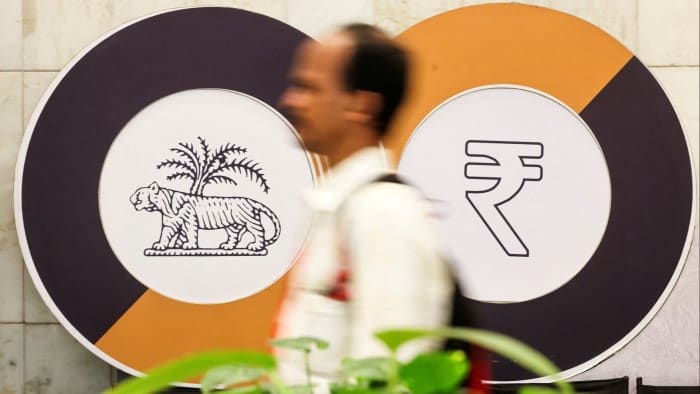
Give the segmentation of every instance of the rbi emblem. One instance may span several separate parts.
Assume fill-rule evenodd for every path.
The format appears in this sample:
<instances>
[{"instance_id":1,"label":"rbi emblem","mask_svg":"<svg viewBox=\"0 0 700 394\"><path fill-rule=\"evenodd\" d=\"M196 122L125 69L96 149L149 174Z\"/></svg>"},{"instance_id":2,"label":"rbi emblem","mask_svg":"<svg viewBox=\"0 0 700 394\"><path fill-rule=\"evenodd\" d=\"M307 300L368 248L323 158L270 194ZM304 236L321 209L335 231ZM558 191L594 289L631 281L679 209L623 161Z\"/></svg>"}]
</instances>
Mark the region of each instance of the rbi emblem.
<instances>
[{"instance_id":1,"label":"rbi emblem","mask_svg":"<svg viewBox=\"0 0 700 394\"><path fill-rule=\"evenodd\" d=\"M203 304L232 302L263 290L283 275L290 266L304 241L305 230L310 224L310 214L301 202L300 192L313 187L309 161L291 127L273 108L251 96L239 92L220 89L190 89L167 95L141 109L121 129L107 152L100 175L98 199L103 230L111 249L121 264L136 278L151 289L173 299Z\"/></svg>"},{"instance_id":2,"label":"rbi emblem","mask_svg":"<svg viewBox=\"0 0 700 394\"><path fill-rule=\"evenodd\" d=\"M219 183L238 186L233 173L258 184L266 194L270 191L270 187L259 164L244 156L235 158L248 152L246 148L228 143L215 150L211 149L204 138L198 136L198 144L181 143L170 149L178 157L165 160L158 164L157 169L170 169L172 173L165 178L169 181L182 178L190 182L190 190L186 192L163 188L155 181L148 186L137 189L129 200L137 211L159 212L162 216L162 226L159 239L143 252L147 256L190 255L263 255L267 253L266 247L275 242L280 236L281 226L277 215L261 202L240 196L207 196L204 192L206 185ZM226 240L215 249L200 249L198 239L200 230L213 230L224 229L227 235ZM266 239L262 219L268 218L273 224L273 234ZM247 234L252 238L244 245L242 238Z\"/></svg>"}]
</instances>

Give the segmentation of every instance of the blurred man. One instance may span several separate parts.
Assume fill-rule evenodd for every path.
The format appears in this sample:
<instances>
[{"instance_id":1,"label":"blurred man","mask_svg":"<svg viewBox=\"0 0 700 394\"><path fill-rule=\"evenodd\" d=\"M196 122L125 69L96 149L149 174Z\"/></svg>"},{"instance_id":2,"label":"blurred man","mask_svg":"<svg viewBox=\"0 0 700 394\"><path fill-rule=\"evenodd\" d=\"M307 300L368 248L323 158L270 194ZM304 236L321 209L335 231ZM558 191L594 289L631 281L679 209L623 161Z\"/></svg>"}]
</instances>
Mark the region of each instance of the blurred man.
<instances>
[{"instance_id":1,"label":"blurred man","mask_svg":"<svg viewBox=\"0 0 700 394\"><path fill-rule=\"evenodd\" d=\"M380 30L368 25L355 24L347 26L317 42L307 41L300 47L290 74L291 83L280 102L301 136L306 148L327 158L330 170L320 187L309 194L308 199L315 212L315 226L302 258L292 272L288 294L283 304L278 321L277 337L315 336L330 341L330 348L312 353L311 368L315 379L334 378L343 357L355 358L383 355L388 351L372 336L375 331L386 328L443 326L448 324L452 291L449 270L441 258L427 212L427 204L414 189L396 181L387 168L380 143L406 89L407 54ZM305 367L300 354L282 352L278 353L282 377L303 383ZM405 350L409 353L434 349L438 343L427 341Z\"/></svg>"}]
</instances>

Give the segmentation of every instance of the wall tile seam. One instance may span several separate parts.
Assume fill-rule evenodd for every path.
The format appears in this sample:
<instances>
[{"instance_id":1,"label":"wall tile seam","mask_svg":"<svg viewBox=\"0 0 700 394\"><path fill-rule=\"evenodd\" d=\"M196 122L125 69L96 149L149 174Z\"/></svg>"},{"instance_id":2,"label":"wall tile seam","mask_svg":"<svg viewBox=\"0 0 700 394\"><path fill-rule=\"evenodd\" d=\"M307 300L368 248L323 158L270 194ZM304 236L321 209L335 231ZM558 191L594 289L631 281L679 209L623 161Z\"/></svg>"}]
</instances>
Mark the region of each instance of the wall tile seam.
<instances>
[{"instance_id":1,"label":"wall tile seam","mask_svg":"<svg viewBox=\"0 0 700 394\"><path fill-rule=\"evenodd\" d=\"M24 324L26 323L22 320L18 320L8 319L6 320L0 321L0 326L5 325L15 325Z\"/></svg>"},{"instance_id":2,"label":"wall tile seam","mask_svg":"<svg viewBox=\"0 0 700 394\"><path fill-rule=\"evenodd\" d=\"M25 325L21 324L22 327L20 331L20 336L22 344L21 361L16 364L19 369L19 373L16 374L22 378L18 383L20 392L25 392L24 384L26 380L26 367L25 344L25 333L24 326Z\"/></svg>"},{"instance_id":3,"label":"wall tile seam","mask_svg":"<svg viewBox=\"0 0 700 394\"><path fill-rule=\"evenodd\" d=\"M107 366L106 371L107 376L106 377L106 381L108 385L107 388L111 388L113 387L112 380L112 370L114 367L110 364L105 361L100 357L95 356L99 359L100 362Z\"/></svg>"},{"instance_id":4,"label":"wall tile seam","mask_svg":"<svg viewBox=\"0 0 700 394\"><path fill-rule=\"evenodd\" d=\"M25 68L24 48L25 44L24 40L25 36L24 31L24 0L22 0L20 7L20 22L19 20L20 26L20 48L21 64L21 68L23 72Z\"/></svg>"},{"instance_id":5,"label":"wall tile seam","mask_svg":"<svg viewBox=\"0 0 700 394\"><path fill-rule=\"evenodd\" d=\"M289 0L285 0L283 3L284 5L283 20L282 20L285 24L290 25L289 20Z\"/></svg>"},{"instance_id":6,"label":"wall tile seam","mask_svg":"<svg viewBox=\"0 0 700 394\"><path fill-rule=\"evenodd\" d=\"M61 69L30 69L32 68L27 69L23 68L24 69L0 69L0 72L59 72L63 70Z\"/></svg>"},{"instance_id":7,"label":"wall tile seam","mask_svg":"<svg viewBox=\"0 0 700 394\"><path fill-rule=\"evenodd\" d=\"M636 50L635 52L639 53L640 51L641 42L640 25L640 1L642 0L636 0L635 11L635 19L636 27L635 25L636 39ZM636 53L635 56L636 58Z\"/></svg>"},{"instance_id":8,"label":"wall tile seam","mask_svg":"<svg viewBox=\"0 0 700 394\"><path fill-rule=\"evenodd\" d=\"M23 122L24 118L24 73L22 70L12 71L8 71L2 70L2 72L15 73L20 74L20 90L19 95L20 99L20 109L19 113L20 121L20 131L23 135L24 130L24 126ZM0 325L20 325L24 324L25 309L24 298L24 272L22 272L22 279L20 284L21 304L21 311L20 318L16 321L10 319L0 322ZM22 15L20 10L20 31L22 28ZM23 48L20 48L20 53L23 62ZM14 201L13 203L12 215L14 216ZM23 348L22 357L24 361L24 350ZM12 178L13 179L12 183L14 184L14 172ZM22 341L24 344L24 338L22 334ZM13 199L14 197L14 186L13 188ZM22 68L24 68L23 63Z\"/></svg>"},{"instance_id":9,"label":"wall tile seam","mask_svg":"<svg viewBox=\"0 0 700 394\"><path fill-rule=\"evenodd\" d=\"M27 368L28 364L27 355L27 345L26 336L25 336L27 324L26 323L22 325L22 369L21 374L22 378L21 383L21 388L24 393L25 389L24 385L27 380L28 376L27 375Z\"/></svg>"},{"instance_id":10,"label":"wall tile seam","mask_svg":"<svg viewBox=\"0 0 700 394\"><path fill-rule=\"evenodd\" d=\"M110 386L113 387L117 384L117 374L118 369L110 364L109 366L110 376Z\"/></svg>"}]
</instances>

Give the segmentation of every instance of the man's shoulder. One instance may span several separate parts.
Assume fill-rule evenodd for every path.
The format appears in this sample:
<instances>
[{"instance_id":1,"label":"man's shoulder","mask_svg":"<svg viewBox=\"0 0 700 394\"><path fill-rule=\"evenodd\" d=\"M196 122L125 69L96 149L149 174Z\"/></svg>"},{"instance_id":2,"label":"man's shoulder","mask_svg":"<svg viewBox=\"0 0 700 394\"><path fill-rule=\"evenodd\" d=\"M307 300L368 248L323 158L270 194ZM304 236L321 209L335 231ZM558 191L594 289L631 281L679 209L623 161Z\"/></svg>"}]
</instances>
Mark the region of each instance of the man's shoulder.
<instances>
[{"instance_id":1,"label":"man's shoulder","mask_svg":"<svg viewBox=\"0 0 700 394\"><path fill-rule=\"evenodd\" d=\"M355 191L347 198L346 205L349 212L360 215L364 212L369 212L382 215L391 215L412 213L410 215L426 215L428 210L427 202L420 192L415 188L407 184L390 181L375 181L363 185Z\"/></svg>"}]
</instances>

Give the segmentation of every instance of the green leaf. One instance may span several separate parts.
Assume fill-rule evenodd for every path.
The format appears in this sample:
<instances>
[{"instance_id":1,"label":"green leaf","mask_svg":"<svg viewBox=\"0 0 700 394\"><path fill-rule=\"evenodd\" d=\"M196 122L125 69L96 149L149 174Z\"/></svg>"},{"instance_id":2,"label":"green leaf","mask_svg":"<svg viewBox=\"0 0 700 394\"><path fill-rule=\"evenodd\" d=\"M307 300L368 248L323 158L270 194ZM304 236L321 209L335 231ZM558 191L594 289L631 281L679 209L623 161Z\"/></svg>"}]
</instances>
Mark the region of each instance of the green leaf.
<instances>
[{"instance_id":1,"label":"green leaf","mask_svg":"<svg viewBox=\"0 0 700 394\"><path fill-rule=\"evenodd\" d=\"M387 394L385 389L381 388L379 389L375 389L368 387L365 385L359 385L344 383L335 383L331 385L330 390L331 394Z\"/></svg>"},{"instance_id":2,"label":"green leaf","mask_svg":"<svg viewBox=\"0 0 700 394\"><path fill-rule=\"evenodd\" d=\"M452 352L439 352L419 355L405 365L400 368L399 373L400 378L408 387L413 394L422 394L448 392L457 389L469 370L469 363L464 353L460 351Z\"/></svg>"},{"instance_id":3,"label":"green leaf","mask_svg":"<svg viewBox=\"0 0 700 394\"><path fill-rule=\"evenodd\" d=\"M143 377L129 379L110 390L106 391L107 394L149 394L166 388L175 382L181 382L203 373L209 369L225 365L235 365L261 369L271 371L275 369L275 360L271 355L259 352L249 352L215 351L195 354L156 368Z\"/></svg>"},{"instance_id":4,"label":"green leaf","mask_svg":"<svg viewBox=\"0 0 700 394\"><path fill-rule=\"evenodd\" d=\"M280 348L285 348L303 351L304 352L310 352L315 347L318 349L324 349L328 348L329 344L325 341L317 338L311 337L299 337L295 338L286 338L274 340L271 342L272 346Z\"/></svg>"},{"instance_id":5,"label":"green leaf","mask_svg":"<svg viewBox=\"0 0 700 394\"><path fill-rule=\"evenodd\" d=\"M259 394L266 393L263 389L262 391L256 386L247 386L243 387L229 389L216 391L215 390L214 394Z\"/></svg>"},{"instance_id":6,"label":"green leaf","mask_svg":"<svg viewBox=\"0 0 700 394\"><path fill-rule=\"evenodd\" d=\"M417 338L423 337L429 334L429 331L417 329L399 329L395 330L386 330L375 333L375 337L385 344L393 353L402 345L407 342Z\"/></svg>"},{"instance_id":7,"label":"green leaf","mask_svg":"<svg viewBox=\"0 0 700 394\"><path fill-rule=\"evenodd\" d=\"M540 376L546 376L552 378L562 393L574 393L571 385L560 378L558 368L546 357L534 349L520 341L505 335L485 330L470 328L441 328L433 330L412 329L390 330L383 331L375 334L382 341L393 351L405 343L411 340L424 337L452 338L465 341L500 354Z\"/></svg>"},{"instance_id":8,"label":"green leaf","mask_svg":"<svg viewBox=\"0 0 700 394\"><path fill-rule=\"evenodd\" d=\"M201 390L203 394L210 394L219 385L226 387L233 385L255 381L261 377L266 373L266 369L252 368L244 366L226 365L208 370L207 372L201 381Z\"/></svg>"},{"instance_id":9,"label":"green leaf","mask_svg":"<svg viewBox=\"0 0 700 394\"><path fill-rule=\"evenodd\" d=\"M268 383L264 383L257 386L248 386L229 389L213 392L213 394L309 394L307 386L303 386L305 391L293 390L298 386L287 387L285 386L281 387L277 385Z\"/></svg>"},{"instance_id":10,"label":"green leaf","mask_svg":"<svg viewBox=\"0 0 700 394\"><path fill-rule=\"evenodd\" d=\"M342 363L341 373L345 379L358 379L382 381L387 381L392 363L394 362L392 359L383 357L373 357L375 358L353 359L344 359Z\"/></svg>"}]
</instances>

